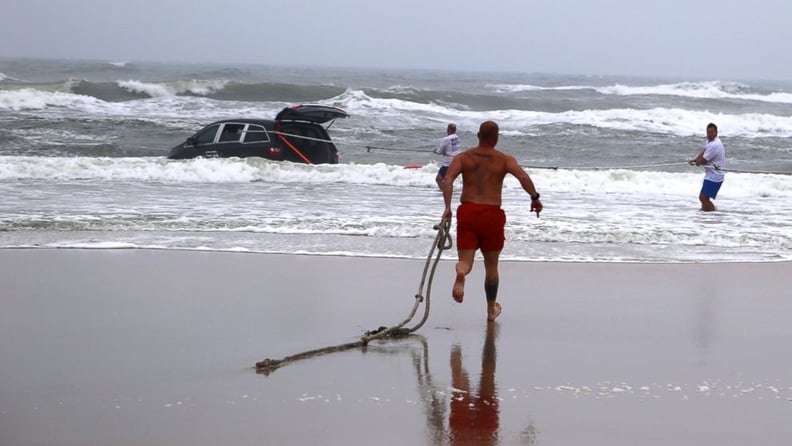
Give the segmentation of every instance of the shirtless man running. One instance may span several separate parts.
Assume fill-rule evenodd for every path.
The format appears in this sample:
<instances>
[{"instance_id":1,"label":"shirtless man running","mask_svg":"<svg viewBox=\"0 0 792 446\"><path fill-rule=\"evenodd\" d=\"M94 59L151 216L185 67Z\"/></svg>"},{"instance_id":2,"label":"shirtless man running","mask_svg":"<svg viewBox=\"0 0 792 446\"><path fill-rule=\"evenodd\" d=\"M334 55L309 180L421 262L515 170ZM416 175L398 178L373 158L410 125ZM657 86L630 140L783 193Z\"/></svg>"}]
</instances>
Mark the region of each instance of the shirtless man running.
<instances>
[{"instance_id":1,"label":"shirtless man running","mask_svg":"<svg viewBox=\"0 0 792 446\"><path fill-rule=\"evenodd\" d=\"M443 192L445 207L443 218L450 219L452 215L451 202L454 181L458 175L462 175L461 205L457 208L457 239L458 261L456 265L456 278L452 291L453 300L462 303L464 296L465 277L472 269L476 250L480 249L484 258L485 272L484 286L487 305L488 321L493 321L501 314L501 305L496 302L499 282L498 268L499 256L505 241L504 229L506 218L501 206L501 200L503 183L506 173L514 175L531 198L531 211L536 213L538 217L543 208L540 196L528 174L521 168L514 157L499 151L495 148L499 135L498 125L493 121L486 121L480 125L478 135L479 145L461 153L454 158L446 174L443 185Z\"/></svg>"}]
</instances>

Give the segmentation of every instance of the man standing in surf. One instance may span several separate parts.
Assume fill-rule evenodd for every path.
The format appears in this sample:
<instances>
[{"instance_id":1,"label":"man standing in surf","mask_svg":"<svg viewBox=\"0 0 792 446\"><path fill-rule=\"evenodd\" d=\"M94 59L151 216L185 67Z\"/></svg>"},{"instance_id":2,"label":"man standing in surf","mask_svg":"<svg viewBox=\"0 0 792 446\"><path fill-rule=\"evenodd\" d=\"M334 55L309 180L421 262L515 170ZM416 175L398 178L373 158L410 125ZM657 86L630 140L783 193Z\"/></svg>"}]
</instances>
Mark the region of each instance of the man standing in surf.
<instances>
[{"instance_id":1,"label":"man standing in surf","mask_svg":"<svg viewBox=\"0 0 792 446\"><path fill-rule=\"evenodd\" d=\"M531 209L538 217L543 208L542 202L531 178L519 165L514 157L499 151L495 148L499 135L498 125L493 121L486 121L480 125L478 135L479 145L457 155L450 164L443 183L443 194L445 206L443 218L448 219L452 218L451 201L454 181L458 175L462 175L461 203L457 210L457 239L458 261L456 265L456 278L452 291L453 300L462 303L464 296L465 277L472 269L476 250L480 249L484 258L485 272L484 288L486 297L488 321L493 321L501 314L501 305L496 301L499 282L498 265L500 253L504 245L506 216L501 207L503 182L507 173L516 177L531 199Z\"/></svg>"},{"instance_id":2,"label":"man standing in surf","mask_svg":"<svg viewBox=\"0 0 792 446\"><path fill-rule=\"evenodd\" d=\"M689 164L699 166L706 166L706 171L702 187L700 192L699 199L701 203L701 210L706 212L715 211L716 209L711 199L715 199L721 186L725 176L724 172L720 169L725 163L725 149L718 136L718 131L717 126L713 123L709 123L706 128L707 138L707 142L704 149L693 159L689 161Z\"/></svg>"},{"instance_id":3,"label":"man standing in surf","mask_svg":"<svg viewBox=\"0 0 792 446\"><path fill-rule=\"evenodd\" d=\"M436 177L436 182L441 191L443 188L443 182L448 168L453 159L461 150L461 141L456 133L457 129L455 123L449 123L447 127L447 135L441 141L438 147L433 152L443 156L441 166Z\"/></svg>"}]
</instances>

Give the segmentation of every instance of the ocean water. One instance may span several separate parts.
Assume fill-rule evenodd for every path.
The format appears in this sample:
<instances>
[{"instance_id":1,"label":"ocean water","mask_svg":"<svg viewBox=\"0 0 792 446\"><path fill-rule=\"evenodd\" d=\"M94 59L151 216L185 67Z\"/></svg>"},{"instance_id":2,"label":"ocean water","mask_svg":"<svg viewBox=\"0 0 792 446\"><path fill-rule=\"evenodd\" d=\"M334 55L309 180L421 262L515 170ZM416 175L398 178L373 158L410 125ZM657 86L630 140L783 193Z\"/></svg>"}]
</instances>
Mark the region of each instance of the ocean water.
<instances>
[{"instance_id":1,"label":"ocean water","mask_svg":"<svg viewBox=\"0 0 792 446\"><path fill-rule=\"evenodd\" d=\"M502 258L521 261L684 262L776 261L792 259L792 82L751 80L640 78L573 75L423 71L195 64L158 64L129 61L95 61L0 59L0 248L148 248L424 258L430 249L444 205L434 180L440 158L431 153L449 121L457 123L464 148L475 146L478 124L492 118L501 128L500 150L514 154L535 181L545 206L540 219L530 212L530 201L514 179L506 180L503 206L507 213L507 242ZM283 107L301 103L316 103L342 107L351 117L336 121L329 131L340 152L340 165L308 165L272 162L257 158L166 160L166 151L211 121L229 117L272 118ZM700 213L697 197L704 171L686 164L704 145L706 124L716 122L727 151L728 172L713 213Z\"/></svg>"}]
</instances>

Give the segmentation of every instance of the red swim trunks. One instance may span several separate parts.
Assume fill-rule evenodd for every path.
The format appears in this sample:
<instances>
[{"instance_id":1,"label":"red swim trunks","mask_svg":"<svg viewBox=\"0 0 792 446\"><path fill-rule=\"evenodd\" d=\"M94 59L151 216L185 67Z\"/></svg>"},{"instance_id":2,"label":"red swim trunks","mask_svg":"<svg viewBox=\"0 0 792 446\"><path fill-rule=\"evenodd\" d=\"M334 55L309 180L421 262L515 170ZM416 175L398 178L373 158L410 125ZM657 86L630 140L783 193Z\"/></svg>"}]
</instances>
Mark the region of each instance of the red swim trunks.
<instances>
[{"instance_id":1,"label":"red swim trunks","mask_svg":"<svg viewBox=\"0 0 792 446\"><path fill-rule=\"evenodd\" d=\"M498 206L464 202L457 208L457 249L479 249L483 252L496 251L502 250L505 240L504 230L506 219L505 212Z\"/></svg>"}]
</instances>

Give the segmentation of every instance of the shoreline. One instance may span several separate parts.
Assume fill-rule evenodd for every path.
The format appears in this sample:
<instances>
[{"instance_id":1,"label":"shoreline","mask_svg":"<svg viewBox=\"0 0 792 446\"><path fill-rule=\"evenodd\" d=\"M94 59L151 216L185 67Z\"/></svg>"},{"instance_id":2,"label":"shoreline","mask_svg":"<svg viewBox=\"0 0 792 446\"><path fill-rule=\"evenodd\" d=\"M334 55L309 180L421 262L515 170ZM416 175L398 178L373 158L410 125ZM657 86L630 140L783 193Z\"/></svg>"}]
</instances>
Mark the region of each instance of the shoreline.
<instances>
[{"instance_id":1,"label":"shoreline","mask_svg":"<svg viewBox=\"0 0 792 446\"><path fill-rule=\"evenodd\" d=\"M398 256L325 253L287 252L271 252L227 249L223 250L192 248L166 248L125 246L101 247L85 247L81 246L67 247L14 246L12 247L0 247L0 252L27 251L122 251L200 253L235 254L270 256L290 256L326 258L371 259L417 261L425 262L426 258ZM505 259L501 258L500 264L509 263L546 264L568 264L589 265L593 264L614 265L707 265L730 264L763 264L792 263L792 259L738 260L688 261L642 261L626 260L622 261L606 260L593 260L589 261L577 260L558 260ZM450 258L445 256L439 261L455 261L456 257ZM481 254L476 253L476 263L481 261ZM457 248L452 248L455 254Z\"/></svg>"}]
</instances>

